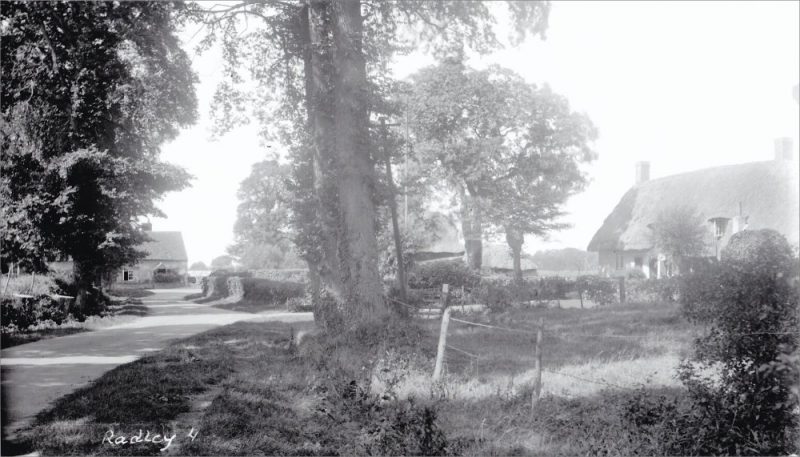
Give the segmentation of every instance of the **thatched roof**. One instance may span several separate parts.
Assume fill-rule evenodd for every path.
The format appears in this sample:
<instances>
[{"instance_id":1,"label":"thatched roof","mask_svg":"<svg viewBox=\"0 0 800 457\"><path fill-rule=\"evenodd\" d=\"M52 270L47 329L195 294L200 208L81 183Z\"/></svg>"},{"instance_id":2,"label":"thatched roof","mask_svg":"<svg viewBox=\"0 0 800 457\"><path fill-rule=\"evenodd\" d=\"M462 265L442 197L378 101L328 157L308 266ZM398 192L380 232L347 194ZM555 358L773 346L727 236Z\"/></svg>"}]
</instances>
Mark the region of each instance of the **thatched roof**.
<instances>
[{"instance_id":1,"label":"thatched roof","mask_svg":"<svg viewBox=\"0 0 800 457\"><path fill-rule=\"evenodd\" d=\"M142 245L141 249L149 254L144 260L171 260L186 261L188 258L182 236L181 232L177 231L151 231L146 233L151 240Z\"/></svg>"},{"instance_id":2,"label":"thatched roof","mask_svg":"<svg viewBox=\"0 0 800 457\"><path fill-rule=\"evenodd\" d=\"M707 220L715 217L734 218L740 214L740 202L743 215L748 216L748 229L771 228L786 236L790 243L797 244L800 236L800 210L797 163L785 160L774 160L711 168L662 178L644 182L630 189L622 198L589 243L588 251L615 250L646 250L653 247L651 230L647 225L653 223L661 211L674 206L691 205Z\"/></svg>"},{"instance_id":3,"label":"thatched roof","mask_svg":"<svg viewBox=\"0 0 800 457\"><path fill-rule=\"evenodd\" d=\"M482 248L482 268L498 270L513 270L513 257L509 246L504 243L483 243ZM521 269L524 271L532 271L537 269L537 265L533 261L530 255L522 252L521 259Z\"/></svg>"}]
</instances>

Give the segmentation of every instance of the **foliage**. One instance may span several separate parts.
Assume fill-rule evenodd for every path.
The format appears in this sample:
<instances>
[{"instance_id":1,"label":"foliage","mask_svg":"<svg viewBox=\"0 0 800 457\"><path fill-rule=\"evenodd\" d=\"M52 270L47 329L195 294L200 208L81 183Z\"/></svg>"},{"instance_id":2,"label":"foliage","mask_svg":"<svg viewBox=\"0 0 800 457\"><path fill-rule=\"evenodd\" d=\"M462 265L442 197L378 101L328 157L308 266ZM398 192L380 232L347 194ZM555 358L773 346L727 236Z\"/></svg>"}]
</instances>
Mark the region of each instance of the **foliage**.
<instances>
[{"instance_id":1,"label":"foliage","mask_svg":"<svg viewBox=\"0 0 800 457\"><path fill-rule=\"evenodd\" d=\"M283 282L257 278L242 278L242 284L244 291L243 299L253 301L261 301L267 303L284 304L288 300L294 298L305 296L305 285L299 283Z\"/></svg>"},{"instance_id":2,"label":"foliage","mask_svg":"<svg viewBox=\"0 0 800 457\"><path fill-rule=\"evenodd\" d=\"M209 268L204 262L200 261L192 263L189 267L189 270L208 270Z\"/></svg>"},{"instance_id":3,"label":"foliage","mask_svg":"<svg viewBox=\"0 0 800 457\"><path fill-rule=\"evenodd\" d=\"M11 327L24 331L30 327L45 321L52 321L59 325L69 317L68 307L61 303L46 295L38 295L31 298L2 298L0 303L2 307L2 315L0 318L4 328Z\"/></svg>"},{"instance_id":4,"label":"foliage","mask_svg":"<svg viewBox=\"0 0 800 457\"><path fill-rule=\"evenodd\" d=\"M169 270L164 272L154 272L153 277L154 282L159 283L177 283L183 281L183 276L174 271Z\"/></svg>"},{"instance_id":5,"label":"foliage","mask_svg":"<svg viewBox=\"0 0 800 457\"><path fill-rule=\"evenodd\" d=\"M588 252L574 248L566 248L562 249L558 249L537 251L533 256L533 260L536 264L539 270L558 271L577 271L588 270L590 271L598 269L598 262L597 253Z\"/></svg>"},{"instance_id":6,"label":"foliage","mask_svg":"<svg viewBox=\"0 0 800 457\"><path fill-rule=\"evenodd\" d=\"M564 226L556 221L563 213L562 206L568 197L585 187L586 177L578 165L594 160L595 154L588 145L598 135L590 120L584 115L572 112L565 98L554 93L546 86L539 88L524 81L521 77L510 70L494 66L484 70L475 70L465 67L460 57L453 57L436 66L423 69L413 76L409 106L412 117L410 121L416 140L415 148L420 162L434 165L433 178L445 180L455 189L460 197L462 225L466 241L482 238L484 226L495 232L503 232L517 261L520 255L525 234L543 235L549 231ZM521 269L516 269L517 279L521 281ZM468 258L471 252L469 241L466 246Z\"/></svg>"},{"instance_id":7,"label":"foliage","mask_svg":"<svg viewBox=\"0 0 800 457\"><path fill-rule=\"evenodd\" d=\"M677 278L659 278L661 279L650 278L650 279L626 281L625 285L626 297L626 301L630 303L652 304L677 302L679 294L679 282Z\"/></svg>"},{"instance_id":8,"label":"foliage","mask_svg":"<svg viewBox=\"0 0 800 457\"><path fill-rule=\"evenodd\" d=\"M619 292L616 279L606 278L596 276L582 276L576 279L576 289L590 300L601 306L619 302Z\"/></svg>"},{"instance_id":9,"label":"foliage","mask_svg":"<svg viewBox=\"0 0 800 457\"><path fill-rule=\"evenodd\" d=\"M706 228L702 217L694 207L689 205L680 205L667 208L658 213L652 225L652 235L656 247L667 255L669 259L681 269L688 258L700 256L704 252L706 245Z\"/></svg>"},{"instance_id":10,"label":"foliage","mask_svg":"<svg viewBox=\"0 0 800 457\"><path fill-rule=\"evenodd\" d=\"M782 236L771 230L741 232L732 238L721 263L709 266L684 278L681 285L681 297L686 317L707 326L708 332L696 341L693 359L682 364L680 375L696 405L695 419L698 436L704 444L699 452L706 454L783 454L791 451L796 442L798 421L795 411L798 406L794 375L798 372L789 364L797 350L798 319L797 261L790 246ZM710 380L702 375L710 366L718 373L718 380ZM714 424L726 424L721 429Z\"/></svg>"},{"instance_id":11,"label":"foliage","mask_svg":"<svg viewBox=\"0 0 800 457\"><path fill-rule=\"evenodd\" d=\"M79 306L87 299L86 290L104 273L136 261L145 254L135 247L147 239L138 220L144 216L162 216L155 203L164 193L185 188L190 178L184 170L158 160L159 145L176 137L181 127L191 124L196 116L195 77L177 36L179 5L174 3L108 2L81 3L5 2L2 8L2 119L0 133L3 154L0 189L5 215L0 223L3 263L13 261L32 271L45 272L48 258L67 254L74 260Z\"/></svg>"},{"instance_id":12,"label":"foliage","mask_svg":"<svg viewBox=\"0 0 800 457\"><path fill-rule=\"evenodd\" d=\"M211 269L215 270L228 269L233 267L233 263L235 258L229 255L222 255L212 259L211 264Z\"/></svg>"},{"instance_id":13,"label":"foliage","mask_svg":"<svg viewBox=\"0 0 800 457\"><path fill-rule=\"evenodd\" d=\"M408 279L409 287L418 289L433 288L440 288L444 284L448 284L450 288L463 287L470 289L478 285L480 281L480 277L467 267L461 259L453 261L432 261L417 264L410 273Z\"/></svg>"},{"instance_id":14,"label":"foliage","mask_svg":"<svg viewBox=\"0 0 800 457\"><path fill-rule=\"evenodd\" d=\"M273 268L297 268L305 266L298 256L291 243L293 235L291 229L291 201L286 181L290 178L291 168L288 164L280 164L275 160L264 160L253 165L250 175L241 182L237 195L240 201L237 210L237 218L234 226L235 244L229 248L229 252L238 256L244 267L250 269Z\"/></svg>"}]
</instances>

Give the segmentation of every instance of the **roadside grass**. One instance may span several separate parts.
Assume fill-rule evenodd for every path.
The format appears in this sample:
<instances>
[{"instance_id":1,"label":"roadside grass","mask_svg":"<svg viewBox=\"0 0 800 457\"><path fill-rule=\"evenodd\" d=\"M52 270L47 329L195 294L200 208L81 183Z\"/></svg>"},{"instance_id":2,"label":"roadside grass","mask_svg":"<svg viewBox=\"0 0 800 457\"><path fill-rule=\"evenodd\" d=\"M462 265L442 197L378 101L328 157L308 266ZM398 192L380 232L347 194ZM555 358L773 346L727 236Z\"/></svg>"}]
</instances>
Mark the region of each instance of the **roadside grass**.
<instances>
[{"instance_id":1,"label":"roadside grass","mask_svg":"<svg viewBox=\"0 0 800 457\"><path fill-rule=\"evenodd\" d=\"M285 303L279 303L275 301L259 300L253 300L244 298L235 302L214 304L214 307L227 310L254 313L258 313L266 311L283 310L287 310L287 307Z\"/></svg>"},{"instance_id":2,"label":"roadside grass","mask_svg":"<svg viewBox=\"0 0 800 457\"><path fill-rule=\"evenodd\" d=\"M671 372L697 330L678 318L676 305L642 307L632 306L586 310L518 309L495 315L461 315L461 319L531 331L540 317L545 320L543 394L534 411L530 410L533 357L532 336L452 323L448 344L481 356L477 359L448 350L445 380L435 385L430 380L440 321L420 321L415 331L389 328L366 335L359 354L325 344L313 334L313 323L296 324L242 322L219 328L174 343L166 349L110 371L93 384L59 400L52 409L40 414L34 427L25 434L32 449L46 454L160 454L158 445L110 445L100 441L109 428L128 435L143 430L178 435L171 453L183 455L271 455L438 454L491 455L659 454L658 436L649 439L641 424L632 423L626 414L643 402L657 402L659 395L675 399L682 394ZM380 339L384 332L402 332L400 348L387 347ZM184 437L192 427L201 432L193 441ZM375 355L361 367L362 354ZM362 385L359 375L371 381ZM440 430L447 438L446 448Z\"/></svg>"},{"instance_id":3,"label":"roadside grass","mask_svg":"<svg viewBox=\"0 0 800 457\"><path fill-rule=\"evenodd\" d=\"M110 288L107 292L109 295L117 297L136 298L141 298L151 296L156 294L147 288L141 287L119 287L117 288Z\"/></svg>"}]
</instances>

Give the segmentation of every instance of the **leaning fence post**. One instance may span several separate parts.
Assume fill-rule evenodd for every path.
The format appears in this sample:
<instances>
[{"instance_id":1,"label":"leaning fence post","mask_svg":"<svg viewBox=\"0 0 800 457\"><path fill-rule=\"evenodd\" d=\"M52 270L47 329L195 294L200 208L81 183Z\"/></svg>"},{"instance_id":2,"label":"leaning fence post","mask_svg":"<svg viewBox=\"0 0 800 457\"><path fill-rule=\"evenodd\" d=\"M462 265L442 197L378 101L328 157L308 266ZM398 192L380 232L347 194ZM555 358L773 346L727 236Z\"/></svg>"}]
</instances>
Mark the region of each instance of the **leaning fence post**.
<instances>
[{"instance_id":1,"label":"leaning fence post","mask_svg":"<svg viewBox=\"0 0 800 457\"><path fill-rule=\"evenodd\" d=\"M531 404L532 409L534 409L540 397L542 385L542 344L543 322L543 318L540 317L539 319L535 342L534 380Z\"/></svg>"},{"instance_id":2,"label":"leaning fence post","mask_svg":"<svg viewBox=\"0 0 800 457\"><path fill-rule=\"evenodd\" d=\"M444 308L442 314L442 318L436 359L433 377L433 382L439 381L441 378L443 363L445 353L447 333L451 309L449 308Z\"/></svg>"}]
</instances>

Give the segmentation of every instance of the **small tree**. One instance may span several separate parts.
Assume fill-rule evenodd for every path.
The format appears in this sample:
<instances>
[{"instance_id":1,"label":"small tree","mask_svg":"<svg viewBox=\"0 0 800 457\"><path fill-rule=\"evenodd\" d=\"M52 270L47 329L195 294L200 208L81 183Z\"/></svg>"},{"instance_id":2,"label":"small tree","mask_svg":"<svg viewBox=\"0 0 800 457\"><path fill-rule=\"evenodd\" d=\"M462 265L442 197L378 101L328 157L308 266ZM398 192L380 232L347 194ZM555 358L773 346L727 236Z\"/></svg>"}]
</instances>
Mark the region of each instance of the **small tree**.
<instances>
[{"instance_id":1,"label":"small tree","mask_svg":"<svg viewBox=\"0 0 800 457\"><path fill-rule=\"evenodd\" d=\"M207 265L203 262L202 261L198 261L191 264L192 265L188 268L191 270L207 270L209 269Z\"/></svg>"},{"instance_id":2,"label":"small tree","mask_svg":"<svg viewBox=\"0 0 800 457\"><path fill-rule=\"evenodd\" d=\"M657 216L655 221L652 225L652 233L655 246L666 255L672 264L677 266L679 271L684 271L689 258L702 255L706 246L706 230L703 219L694 207L687 205L678 205L662 210Z\"/></svg>"},{"instance_id":3,"label":"small tree","mask_svg":"<svg viewBox=\"0 0 800 457\"><path fill-rule=\"evenodd\" d=\"M691 437L698 447L691 452L700 454L771 455L788 454L796 450L798 419L797 370L798 300L798 261L785 238L773 230L742 231L732 236L719 264L712 264L682 279L681 290L684 314L691 320L708 326L708 334L696 340L693 360L683 363L680 374L694 401ZM718 379L712 381L702 375L710 370L718 372Z\"/></svg>"},{"instance_id":4,"label":"small tree","mask_svg":"<svg viewBox=\"0 0 800 457\"><path fill-rule=\"evenodd\" d=\"M215 258L211 260L211 268L216 270L217 269L227 269L233 267L233 262L234 258L229 255L222 255Z\"/></svg>"}]
</instances>

